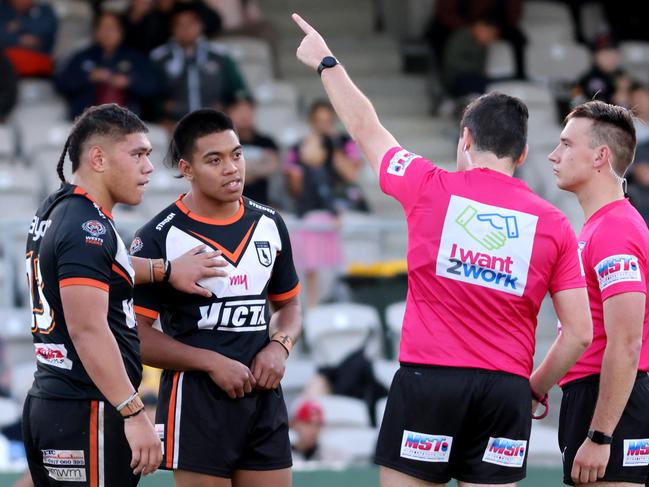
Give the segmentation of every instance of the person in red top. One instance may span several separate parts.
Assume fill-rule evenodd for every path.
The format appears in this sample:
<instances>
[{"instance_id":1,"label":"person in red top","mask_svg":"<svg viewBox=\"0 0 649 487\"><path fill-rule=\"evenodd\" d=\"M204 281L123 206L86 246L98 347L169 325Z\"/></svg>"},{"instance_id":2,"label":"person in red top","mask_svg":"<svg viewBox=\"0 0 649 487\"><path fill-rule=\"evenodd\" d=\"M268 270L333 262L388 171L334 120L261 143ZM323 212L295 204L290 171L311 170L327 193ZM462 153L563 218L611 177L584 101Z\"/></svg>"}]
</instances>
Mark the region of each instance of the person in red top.
<instances>
[{"instance_id":1,"label":"person in red top","mask_svg":"<svg viewBox=\"0 0 649 487\"><path fill-rule=\"evenodd\" d=\"M623 176L633 160L636 138L631 111L599 101L592 101L576 107L569 115L558 146L549 156L559 188L576 193L587 220L579 237L579 246L586 277L594 331L593 343L560 382L564 392L559 431L559 443L564 456L564 482L570 485L576 484L625 486L646 483L649 473L649 333L646 295L649 242L649 231L642 217L624 197Z\"/></svg>"},{"instance_id":2,"label":"person in red top","mask_svg":"<svg viewBox=\"0 0 649 487\"><path fill-rule=\"evenodd\" d=\"M401 202L408 222L408 288L400 354L401 366L393 380L377 445L376 461L381 467L381 485L440 485L457 478L460 486L499 484L512 485L524 477L531 420L532 398L543 396L569 369L588 346L592 333L585 284L580 268L576 238L565 217L511 174L525 160L528 111L520 100L500 93L485 94L467 107L462 120L457 160L458 172L447 172L424 158L405 150L381 124L369 100L358 90L315 29L295 13L294 19L306 35L296 53L301 62L319 71L327 93L339 117L379 177L381 190ZM548 290L564 328L530 383L537 312Z\"/></svg>"}]
</instances>

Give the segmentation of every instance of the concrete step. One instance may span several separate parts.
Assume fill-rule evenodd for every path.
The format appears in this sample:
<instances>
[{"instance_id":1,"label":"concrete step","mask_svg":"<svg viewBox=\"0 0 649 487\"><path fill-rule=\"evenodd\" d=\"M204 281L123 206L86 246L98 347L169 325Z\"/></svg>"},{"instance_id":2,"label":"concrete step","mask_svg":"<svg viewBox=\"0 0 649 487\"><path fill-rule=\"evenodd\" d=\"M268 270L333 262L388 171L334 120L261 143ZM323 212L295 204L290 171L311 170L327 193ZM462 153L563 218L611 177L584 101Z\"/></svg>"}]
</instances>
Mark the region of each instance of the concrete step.
<instances>
[{"instance_id":1,"label":"concrete step","mask_svg":"<svg viewBox=\"0 0 649 487\"><path fill-rule=\"evenodd\" d=\"M351 32L360 36L368 36L373 34L373 18L371 2L364 0L356 2L350 7L350 1L335 0L324 2L286 2L286 5L271 9L265 8L265 16L278 33L296 31L300 31L291 18L292 12L297 12L325 37Z\"/></svg>"},{"instance_id":2,"label":"concrete step","mask_svg":"<svg viewBox=\"0 0 649 487\"><path fill-rule=\"evenodd\" d=\"M333 53L355 77L362 76L382 76L392 73L400 73L402 62L397 44L389 39L381 37L374 38L364 41L348 38L333 38L329 45ZM278 47L281 68L285 76L299 75L302 71L301 64L297 60L295 54L301 40L299 37L290 37L279 42Z\"/></svg>"},{"instance_id":3,"label":"concrete step","mask_svg":"<svg viewBox=\"0 0 649 487\"><path fill-rule=\"evenodd\" d=\"M427 96L421 93L412 95L400 87L399 82L388 84L383 88L374 88L366 91L361 88L367 95L374 105L380 118L403 117L411 117L424 118L429 112L429 104ZM301 104L305 110L315 99L326 98L326 94L318 77L307 71L307 76L295 77L290 78L300 94Z\"/></svg>"}]
</instances>

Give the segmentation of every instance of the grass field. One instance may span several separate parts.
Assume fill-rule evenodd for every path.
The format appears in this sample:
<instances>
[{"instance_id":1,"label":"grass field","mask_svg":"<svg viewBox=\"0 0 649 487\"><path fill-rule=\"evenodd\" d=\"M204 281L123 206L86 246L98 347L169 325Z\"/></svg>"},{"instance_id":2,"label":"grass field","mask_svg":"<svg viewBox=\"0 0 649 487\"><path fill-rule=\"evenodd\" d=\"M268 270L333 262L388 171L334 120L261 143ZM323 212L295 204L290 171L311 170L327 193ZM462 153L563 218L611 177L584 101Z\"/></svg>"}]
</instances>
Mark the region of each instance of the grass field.
<instances>
[{"instance_id":1,"label":"grass field","mask_svg":"<svg viewBox=\"0 0 649 487\"><path fill-rule=\"evenodd\" d=\"M293 487L369 487L378 486L378 469L374 467L359 467L336 471L308 471L294 472L293 480ZM529 467L528 472L528 478L518 484L522 487L551 487L563 485L561 479L561 472L559 468L551 468ZM173 482L171 474L167 472L160 472L142 480L138 486L145 487L173 487ZM9 474L0 474L0 487L11 487L19 475Z\"/></svg>"}]
</instances>

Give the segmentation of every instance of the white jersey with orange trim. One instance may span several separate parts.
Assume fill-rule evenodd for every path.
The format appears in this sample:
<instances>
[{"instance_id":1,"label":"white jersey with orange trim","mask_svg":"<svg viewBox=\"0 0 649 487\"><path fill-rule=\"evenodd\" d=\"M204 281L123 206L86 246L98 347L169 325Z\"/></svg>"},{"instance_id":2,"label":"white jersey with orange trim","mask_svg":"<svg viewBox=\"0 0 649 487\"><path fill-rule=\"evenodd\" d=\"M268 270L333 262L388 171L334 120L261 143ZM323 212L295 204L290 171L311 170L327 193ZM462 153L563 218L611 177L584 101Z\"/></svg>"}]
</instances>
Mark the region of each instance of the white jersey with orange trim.
<instances>
[{"instance_id":1,"label":"white jersey with orange trim","mask_svg":"<svg viewBox=\"0 0 649 487\"><path fill-rule=\"evenodd\" d=\"M82 399L105 400L88 375L72 343L65 321L60 289L72 285L92 286L109 293L108 325L117 342L127 374L136 390L141 380L141 364L133 303L134 272L125 246L115 229L111 214L103 209L79 186L64 184L41 204L31 223L26 246L26 269L30 290L33 316L31 325L38 368L30 395L46 399Z\"/></svg>"},{"instance_id":2,"label":"white jersey with orange trim","mask_svg":"<svg viewBox=\"0 0 649 487\"><path fill-rule=\"evenodd\" d=\"M293 263L290 239L285 225L277 210L242 197L240 208L234 216L226 220L212 220L192 213L184 204L182 197L161 212L138 231L131 245L131 254L140 257L174 259L202 243L208 251L220 250L228 266L223 268L229 275L202 280L199 284L214 293L211 298L181 293L168 285L156 284L138 286L135 291L135 313L154 319L158 318L165 333L188 345L212 350L248 365L269 339L268 325L270 317L269 301L279 301L292 298L299 293L300 285Z\"/></svg>"}]
</instances>

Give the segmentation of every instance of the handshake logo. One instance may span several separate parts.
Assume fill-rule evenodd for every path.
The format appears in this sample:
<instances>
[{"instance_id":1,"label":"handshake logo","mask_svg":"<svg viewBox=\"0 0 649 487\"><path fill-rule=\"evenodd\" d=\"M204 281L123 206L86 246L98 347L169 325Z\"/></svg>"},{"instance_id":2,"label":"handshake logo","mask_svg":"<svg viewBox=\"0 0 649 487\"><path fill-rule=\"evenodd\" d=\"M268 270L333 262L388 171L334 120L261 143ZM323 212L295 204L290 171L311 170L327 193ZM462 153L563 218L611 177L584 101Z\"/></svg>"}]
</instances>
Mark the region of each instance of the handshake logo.
<instances>
[{"instance_id":1,"label":"handshake logo","mask_svg":"<svg viewBox=\"0 0 649 487\"><path fill-rule=\"evenodd\" d=\"M472 239L488 250L494 250L502 248L508 239L514 239L519 237L519 232L516 217L511 215L504 215L497 213L479 213L477 209L471 205L468 205L455 220Z\"/></svg>"},{"instance_id":2,"label":"handshake logo","mask_svg":"<svg viewBox=\"0 0 649 487\"><path fill-rule=\"evenodd\" d=\"M525 289L538 217L518 211L486 204L466 198L452 195L445 218L437 261L436 274L444 277L521 296Z\"/></svg>"}]
</instances>

